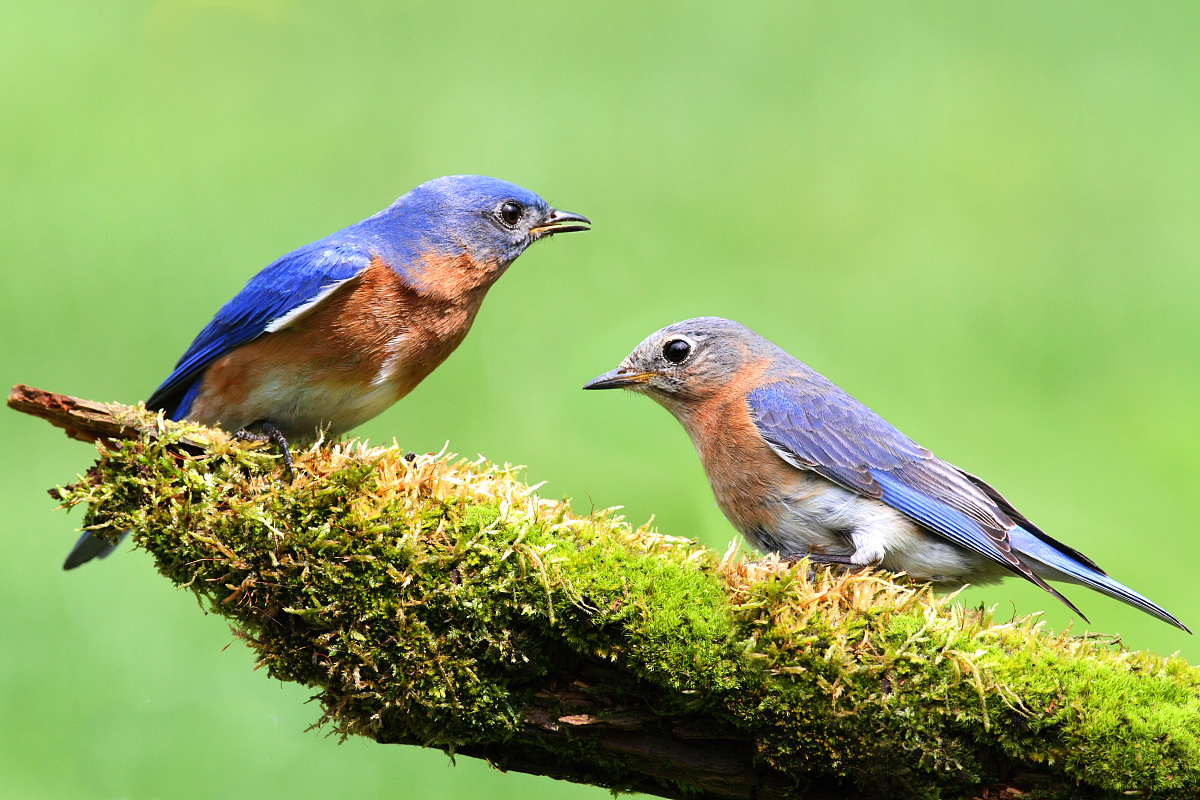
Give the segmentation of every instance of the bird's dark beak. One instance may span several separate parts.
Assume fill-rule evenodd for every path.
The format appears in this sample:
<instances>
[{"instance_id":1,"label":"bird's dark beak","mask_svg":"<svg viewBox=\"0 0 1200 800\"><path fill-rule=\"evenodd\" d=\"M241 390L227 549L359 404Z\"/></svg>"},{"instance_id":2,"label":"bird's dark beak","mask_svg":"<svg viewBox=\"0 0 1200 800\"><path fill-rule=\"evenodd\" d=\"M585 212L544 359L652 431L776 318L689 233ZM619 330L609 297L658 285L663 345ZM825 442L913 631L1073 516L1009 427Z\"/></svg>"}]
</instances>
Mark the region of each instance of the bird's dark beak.
<instances>
[{"instance_id":1,"label":"bird's dark beak","mask_svg":"<svg viewBox=\"0 0 1200 800\"><path fill-rule=\"evenodd\" d=\"M591 222L585 216L553 209L542 224L531 228L530 232L536 238L565 232L588 231Z\"/></svg>"},{"instance_id":2,"label":"bird's dark beak","mask_svg":"<svg viewBox=\"0 0 1200 800\"><path fill-rule=\"evenodd\" d=\"M617 368L595 377L584 385L583 390L595 390L625 388L646 383L653 375L653 373L639 372L625 368Z\"/></svg>"}]
</instances>

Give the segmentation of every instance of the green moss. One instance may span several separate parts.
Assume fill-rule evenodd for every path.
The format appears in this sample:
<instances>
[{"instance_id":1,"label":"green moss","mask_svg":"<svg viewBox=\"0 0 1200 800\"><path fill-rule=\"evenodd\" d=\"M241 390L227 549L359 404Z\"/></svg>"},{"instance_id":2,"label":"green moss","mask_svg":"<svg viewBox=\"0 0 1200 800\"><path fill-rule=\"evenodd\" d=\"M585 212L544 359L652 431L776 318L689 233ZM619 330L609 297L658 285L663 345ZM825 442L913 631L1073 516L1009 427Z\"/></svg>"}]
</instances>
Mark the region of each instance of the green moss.
<instances>
[{"instance_id":1,"label":"green moss","mask_svg":"<svg viewBox=\"0 0 1200 800\"><path fill-rule=\"evenodd\" d=\"M606 513L576 518L564 504L539 499L507 469L430 455L406 462L399 450L335 443L297 455L295 483L279 483L277 458L196 426L165 426L162 438L145 437L107 449L85 479L58 492L65 505L88 504L85 526L111 537L128 528L168 578L191 589L239 630L273 676L314 687L324 710L321 722L337 733L453 749L501 742L517 748L555 747L553 757L590 769L589 780L620 789L635 777L585 737L560 736L552 745L521 736L532 700L547 687L571 682L592 695L675 719L702 719L752 737L760 761L800 788L812 782L841 781L875 797L973 797L973 787L1014 765L1057 776L1085 796L1196 797L1200 778L1200 673L1185 663L1085 640L1048 636L1032 618L997 625L988 613L965 610L923 588L872 575L808 575L806 568L717 557L692 542L633 527ZM205 456L183 456L171 446L182 436L207 444Z\"/></svg>"}]
</instances>

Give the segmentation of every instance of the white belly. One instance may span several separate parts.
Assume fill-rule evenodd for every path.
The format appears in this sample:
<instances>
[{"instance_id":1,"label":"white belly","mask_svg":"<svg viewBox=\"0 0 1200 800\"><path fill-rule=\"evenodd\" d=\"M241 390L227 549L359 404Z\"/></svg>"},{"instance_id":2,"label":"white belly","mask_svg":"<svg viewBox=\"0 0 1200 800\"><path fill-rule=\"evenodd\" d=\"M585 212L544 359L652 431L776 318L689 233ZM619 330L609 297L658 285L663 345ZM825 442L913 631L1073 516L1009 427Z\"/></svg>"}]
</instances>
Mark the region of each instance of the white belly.
<instances>
[{"instance_id":1,"label":"white belly","mask_svg":"<svg viewBox=\"0 0 1200 800\"><path fill-rule=\"evenodd\" d=\"M255 395L264 407L274 409L274 421L286 434L289 429L295 437L312 437L322 430L335 434L346 432L383 412L399 399L395 382L389 380L361 386L350 386L325 383L315 383L296 385L273 381L257 389Z\"/></svg>"}]
</instances>

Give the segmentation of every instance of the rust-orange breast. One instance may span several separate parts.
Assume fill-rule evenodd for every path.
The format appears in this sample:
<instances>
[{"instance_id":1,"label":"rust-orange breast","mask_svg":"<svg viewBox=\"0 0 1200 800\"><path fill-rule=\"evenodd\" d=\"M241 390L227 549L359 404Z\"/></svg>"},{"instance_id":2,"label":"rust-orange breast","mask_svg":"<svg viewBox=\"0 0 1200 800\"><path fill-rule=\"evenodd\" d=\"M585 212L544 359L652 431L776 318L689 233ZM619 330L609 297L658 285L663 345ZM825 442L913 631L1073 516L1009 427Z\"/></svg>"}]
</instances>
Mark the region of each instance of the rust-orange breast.
<instances>
[{"instance_id":1,"label":"rust-orange breast","mask_svg":"<svg viewBox=\"0 0 1200 800\"><path fill-rule=\"evenodd\" d=\"M316 426L327 426L336 431L345 430L375 415L408 393L449 355L466 336L490 283L445 296L432 296L408 285L395 271L376 259L360 276L349 281L293 325L259 337L215 361L206 372L189 418L234 429L265 419L308 434ZM471 265L459 264L459 270L469 270Z\"/></svg>"}]
</instances>

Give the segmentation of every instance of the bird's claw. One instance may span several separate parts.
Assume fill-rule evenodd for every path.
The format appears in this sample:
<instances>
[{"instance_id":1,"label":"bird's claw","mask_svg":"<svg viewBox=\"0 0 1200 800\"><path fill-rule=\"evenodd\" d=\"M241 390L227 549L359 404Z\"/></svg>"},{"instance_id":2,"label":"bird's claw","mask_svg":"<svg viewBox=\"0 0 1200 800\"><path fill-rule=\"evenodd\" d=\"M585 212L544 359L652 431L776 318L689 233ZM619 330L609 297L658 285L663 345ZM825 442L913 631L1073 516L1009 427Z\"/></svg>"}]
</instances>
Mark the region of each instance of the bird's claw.
<instances>
[{"instance_id":1,"label":"bird's claw","mask_svg":"<svg viewBox=\"0 0 1200 800\"><path fill-rule=\"evenodd\" d=\"M286 479L290 484L294 479L293 460L289 449L288 442L278 427L269 422L263 421L258 424L263 433L257 434L244 429L238 431L234 435L237 440L274 444L280 451L282 457Z\"/></svg>"},{"instance_id":2,"label":"bird's claw","mask_svg":"<svg viewBox=\"0 0 1200 800\"><path fill-rule=\"evenodd\" d=\"M782 559L785 563L794 564L804 559L808 559L812 563L817 564L851 566L859 566L853 561L851 556L832 555L814 552L808 552L804 553L796 553L783 556Z\"/></svg>"},{"instance_id":3,"label":"bird's claw","mask_svg":"<svg viewBox=\"0 0 1200 800\"><path fill-rule=\"evenodd\" d=\"M788 554L780 558L785 564L792 565L797 564L803 560L807 559L809 563L807 577L810 582L816 580L816 566L821 565L832 567L838 567L849 570L858 567L852 560L851 556L832 555L814 552Z\"/></svg>"}]
</instances>

